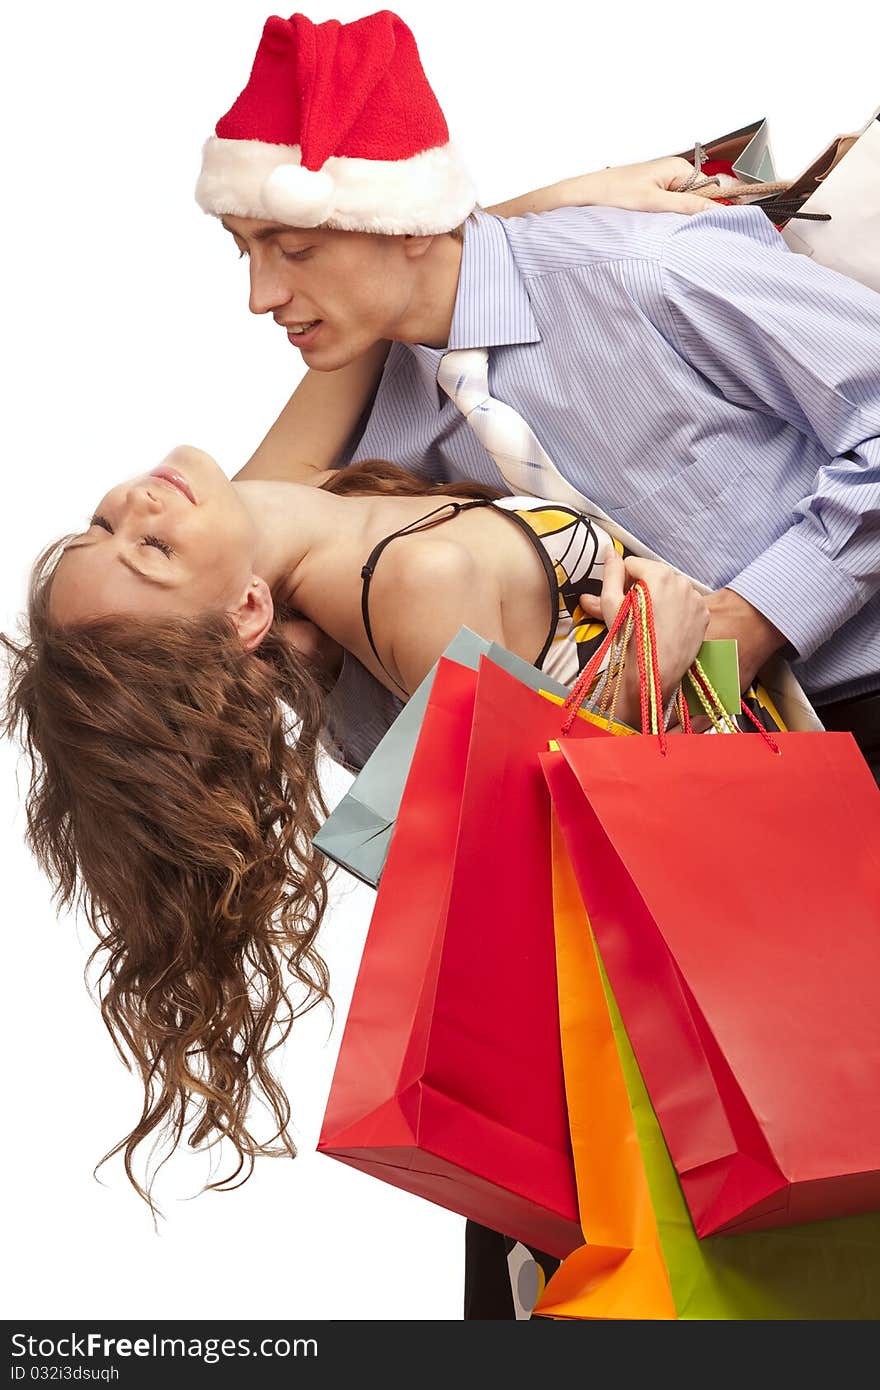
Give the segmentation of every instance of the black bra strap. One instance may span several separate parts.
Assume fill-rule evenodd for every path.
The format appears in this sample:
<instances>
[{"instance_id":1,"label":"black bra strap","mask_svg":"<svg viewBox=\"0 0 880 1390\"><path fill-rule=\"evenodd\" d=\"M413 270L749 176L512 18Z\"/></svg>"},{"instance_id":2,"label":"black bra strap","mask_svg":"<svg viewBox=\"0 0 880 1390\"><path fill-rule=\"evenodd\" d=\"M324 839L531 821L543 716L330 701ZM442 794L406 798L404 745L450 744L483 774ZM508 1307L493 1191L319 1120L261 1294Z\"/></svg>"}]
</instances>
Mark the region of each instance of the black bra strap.
<instances>
[{"instance_id":1,"label":"black bra strap","mask_svg":"<svg viewBox=\"0 0 880 1390\"><path fill-rule=\"evenodd\" d=\"M361 571L362 581L362 615L366 634L371 648L381 667L408 699L409 693L387 668L379 653L374 640L369 615L369 586L379 557L387 545L397 537L432 528L470 508L489 505L492 499L482 498L464 502L452 501L445 503L431 512L380 540L371 552ZM445 516L437 516L441 512L446 512Z\"/></svg>"}]
</instances>

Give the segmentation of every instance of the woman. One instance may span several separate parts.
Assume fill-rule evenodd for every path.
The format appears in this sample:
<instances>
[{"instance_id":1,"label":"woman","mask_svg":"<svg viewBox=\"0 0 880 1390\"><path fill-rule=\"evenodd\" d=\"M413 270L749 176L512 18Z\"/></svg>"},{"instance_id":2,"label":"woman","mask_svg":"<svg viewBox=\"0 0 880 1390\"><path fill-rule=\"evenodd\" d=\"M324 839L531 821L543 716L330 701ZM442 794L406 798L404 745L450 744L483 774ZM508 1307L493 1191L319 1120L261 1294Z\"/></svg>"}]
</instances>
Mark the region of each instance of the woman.
<instances>
[{"instance_id":1,"label":"woman","mask_svg":"<svg viewBox=\"0 0 880 1390\"><path fill-rule=\"evenodd\" d=\"M494 499L486 490L463 483L429 487L384 464L345 470L319 487L268 480L230 481L210 456L183 446L150 473L114 486L101 498L85 531L47 547L34 567L28 603L29 640L19 646L3 638L13 657L5 729L21 728L35 767L28 803L29 842L65 904L79 900L107 955L101 977L103 1017L118 1046L134 1058L146 1089L142 1117L121 1145L129 1179L149 1201L131 1166L135 1146L165 1125L177 1143L193 1115L192 1146L227 1135L238 1153L238 1168L215 1187L228 1185L258 1153L296 1152L286 1130L290 1107L267 1062L297 1015L328 996L327 973L314 944L327 896L322 860L309 843L324 814L317 764L325 694L343 646L398 695L411 694L459 626L467 625L531 661L559 660L559 648L573 649L575 632L553 644L561 614L542 538L526 518L536 499ZM705 602L681 575L653 562L628 560L629 574L647 577L654 595L662 679L672 689L700 645L708 618ZM574 580L594 589L606 558L602 595L585 597L581 607L593 621L616 611L625 584L624 565L608 539L570 517L579 547L591 540L591 563L573 571ZM284 628L292 608L327 635L319 666L302 655ZM277 1131L263 1144L246 1125L251 1094L260 1092L272 1110ZM634 691L623 690L620 715L635 714ZM281 962L302 997L292 1001Z\"/></svg>"}]
</instances>

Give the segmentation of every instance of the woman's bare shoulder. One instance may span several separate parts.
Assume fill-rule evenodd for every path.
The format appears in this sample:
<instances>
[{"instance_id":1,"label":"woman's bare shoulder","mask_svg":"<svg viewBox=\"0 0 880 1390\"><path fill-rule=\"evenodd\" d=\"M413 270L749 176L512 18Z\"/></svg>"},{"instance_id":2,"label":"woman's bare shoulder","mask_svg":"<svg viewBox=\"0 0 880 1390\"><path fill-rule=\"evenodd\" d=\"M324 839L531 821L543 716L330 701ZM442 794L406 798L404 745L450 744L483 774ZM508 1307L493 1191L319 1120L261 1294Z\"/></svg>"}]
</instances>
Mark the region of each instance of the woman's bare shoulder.
<instances>
[{"instance_id":1,"label":"woman's bare shoulder","mask_svg":"<svg viewBox=\"0 0 880 1390\"><path fill-rule=\"evenodd\" d=\"M502 640L498 592L491 571L483 570L469 548L454 539L420 535L415 545L404 544L408 537L391 547L376 569L376 580L370 592L370 610L375 639L381 653L388 652L388 664L399 674L403 686L412 693L463 625L479 632L489 640ZM380 584L379 579L386 558L390 561Z\"/></svg>"},{"instance_id":2,"label":"woman's bare shoulder","mask_svg":"<svg viewBox=\"0 0 880 1390\"><path fill-rule=\"evenodd\" d=\"M470 582L477 577L477 565L471 548L454 537L428 534L418 534L400 537L386 550L377 566L377 577L384 564L385 570L385 584L400 588L405 593L420 592L426 587L442 584Z\"/></svg>"}]
</instances>

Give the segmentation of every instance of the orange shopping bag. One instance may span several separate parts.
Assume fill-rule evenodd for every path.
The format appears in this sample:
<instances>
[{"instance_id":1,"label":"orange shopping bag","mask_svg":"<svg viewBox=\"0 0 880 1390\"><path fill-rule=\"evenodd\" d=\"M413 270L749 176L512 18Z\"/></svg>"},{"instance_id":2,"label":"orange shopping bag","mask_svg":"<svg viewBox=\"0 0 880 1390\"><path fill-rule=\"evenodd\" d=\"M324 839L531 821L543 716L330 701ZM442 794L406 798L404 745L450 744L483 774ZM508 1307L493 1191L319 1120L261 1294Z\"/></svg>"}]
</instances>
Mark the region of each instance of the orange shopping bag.
<instances>
[{"instance_id":1,"label":"orange shopping bag","mask_svg":"<svg viewBox=\"0 0 880 1390\"><path fill-rule=\"evenodd\" d=\"M576 882L554 814L551 829L553 903L563 1067L578 1199L585 1244L570 1254L550 1281L535 1311L547 1316L605 1319L674 1319L676 1314L640 1148L595 953Z\"/></svg>"}]
</instances>

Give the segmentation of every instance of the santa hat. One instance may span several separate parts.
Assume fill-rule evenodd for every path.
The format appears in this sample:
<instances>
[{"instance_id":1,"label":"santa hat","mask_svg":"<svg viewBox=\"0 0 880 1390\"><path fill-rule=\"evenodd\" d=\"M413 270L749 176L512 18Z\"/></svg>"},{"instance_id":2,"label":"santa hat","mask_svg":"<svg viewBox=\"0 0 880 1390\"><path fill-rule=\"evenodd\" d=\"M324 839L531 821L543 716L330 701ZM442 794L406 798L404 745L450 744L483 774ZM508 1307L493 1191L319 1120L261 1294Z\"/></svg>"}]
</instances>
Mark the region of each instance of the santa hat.
<instances>
[{"instance_id":1,"label":"santa hat","mask_svg":"<svg viewBox=\"0 0 880 1390\"><path fill-rule=\"evenodd\" d=\"M423 71L412 33L397 15L385 10L347 24L334 20L315 25L302 14L267 19L247 85L205 144L195 198L204 211L215 215L230 214L304 227L324 225L340 229L381 233L439 234L458 226L476 205L473 185L449 139L447 124Z\"/></svg>"}]
</instances>

